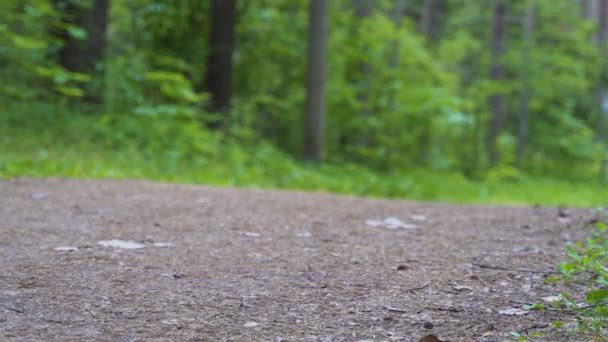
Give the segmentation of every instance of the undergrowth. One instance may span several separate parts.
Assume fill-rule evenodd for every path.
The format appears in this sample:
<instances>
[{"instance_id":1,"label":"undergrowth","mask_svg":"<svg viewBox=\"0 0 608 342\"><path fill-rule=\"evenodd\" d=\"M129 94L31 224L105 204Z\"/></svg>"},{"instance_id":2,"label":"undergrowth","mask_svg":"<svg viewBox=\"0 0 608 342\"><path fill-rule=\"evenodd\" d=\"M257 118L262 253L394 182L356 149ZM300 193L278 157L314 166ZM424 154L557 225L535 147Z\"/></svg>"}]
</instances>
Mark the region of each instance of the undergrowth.
<instances>
[{"instance_id":1,"label":"undergrowth","mask_svg":"<svg viewBox=\"0 0 608 342\"><path fill-rule=\"evenodd\" d=\"M565 321L555 321L550 324L550 328L575 336L585 336L591 341L608 341L608 224L604 222L595 222L592 227L591 233L585 241L572 243L566 246L566 260L559 263L557 267L558 275L547 279L546 282L559 282L574 290L563 292L555 296L547 297L541 302L522 306L527 310L546 310L559 312L561 317L567 318L574 317ZM544 332L533 332L526 334L512 331L511 335L518 341L533 341L537 338L544 338Z\"/></svg>"},{"instance_id":2,"label":"undergrowth","mask_svg":"<svg viewBox=\"0 0 608 342\"><path fill-rule=\"evenodd\" d=\"M605 193L592 182L574 182L548 178L522 177L516 181L496 180L473 181L455 172L410 168L381 173L359 165L329 161L321 166L302 162L261 139L250 131L234 129L221 133L203 128L193 120L176 115L151 118L145 115L121 114L83 114L62 106L50 106L46 104L24 103L0 106L0 178L10 178L20 176L43 177L109 178L148 179L184 183L322 191L368 196L403 198L418 200L477 203L515 203L587 206L602 202Z\"/></svg>"},{"instance_id":3,"label":"undergrowth","mask_svg":"<svg viewBox=\"0 0 608 342\"><path fill-rule=\"evenodd\" d=\"M575 314L577 319L575 323L577 330L598 341L608 341L608 225L604 222L596 222L589 237L583 242L576 242L566 247L567 260L560 263L557 268L560 276L554 280L576 283L585 286L583 302L577 302L573 294L567 293L560 294L560 300L556 301L552 306ZM560 327L564 325L560 322L555 322L553 326Z\"/></svg>"}]
</instances>

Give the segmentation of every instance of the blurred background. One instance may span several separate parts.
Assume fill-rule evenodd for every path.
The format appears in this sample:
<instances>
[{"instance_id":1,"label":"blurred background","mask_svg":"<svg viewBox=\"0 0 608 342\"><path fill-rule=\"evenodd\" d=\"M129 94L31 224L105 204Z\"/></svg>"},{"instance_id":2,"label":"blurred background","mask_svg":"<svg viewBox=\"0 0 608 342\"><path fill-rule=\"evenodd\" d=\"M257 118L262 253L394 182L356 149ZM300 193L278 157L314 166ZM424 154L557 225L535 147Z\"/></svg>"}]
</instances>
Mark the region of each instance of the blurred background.
<instances>
[{"instance_id":1,"label":"blurred background","mask_svg":"<svg viewBox=\"0 0 608 342\"><path fill-rule=\"evenodd\" d=\"M608 0L254 0L1 0L0 5L0 177L31 176L41 177L132 178L219 185L332 191L349 194L458 202L593 205L605 203L608 161Z\"/></svg>"}]
</instances>

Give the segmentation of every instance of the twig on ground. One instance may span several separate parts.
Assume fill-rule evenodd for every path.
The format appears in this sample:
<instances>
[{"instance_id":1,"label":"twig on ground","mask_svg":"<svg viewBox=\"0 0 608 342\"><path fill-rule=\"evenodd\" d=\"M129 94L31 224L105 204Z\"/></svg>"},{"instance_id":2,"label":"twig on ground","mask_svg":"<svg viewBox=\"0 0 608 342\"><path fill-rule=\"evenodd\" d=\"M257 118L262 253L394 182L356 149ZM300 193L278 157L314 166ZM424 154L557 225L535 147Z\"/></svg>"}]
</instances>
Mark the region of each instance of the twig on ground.
<instances>
[{"instance_id":1,"label":"twig on ground","mask_svg":"<svg viewBox=\"0 0 608 342\"><path fill-rule=\"evenodd\" d=\"M538 329L542 329L547 328L549 327L549 323L538 323L534 324L525 328L521 329L522 332L527 333L531 330Z\"/></svg>"},{"instance_id":2,"label":"twig on ground","mask_svg":"<svg viewBox=\"0 0 608 342\"><path fill-rule=\"evenodd\" d=\"M6 305L4 308L10 311L15 312L21 314L25 313L24 312L23 310L10 307L6 307Z\"/></svg>"},{"instance_id":3,"label":"twig on ground","mask_svg":"<svg viewBox=\"0 0 608 342\"><path fill-rule=\"evenodd\" d=\"M413 292L419 290L421 290L429 286L430 284L428 281L420 286L407 289L406 292Z\"/></svg>"},{"instance_id":4,"label":"twig on ground","mask_svg":"<svg viewBox=\"0 0 608 342\"><path fill-rule=\"evenodd\" d=\"M407 310L402 309L394 307L388 306L383 307L390 312L405 313L407 313Z\"/></svg>"},{"instance_id":5,"label":"twig on ground","mask_svg":"<svg viewBox=\"0 0 608 342\"><path fill-rule=\"evenodd\" d=\"M508 271L518 272L525 273L546 274L557 274L557 272L555 271L542 271L523 269L519 269L503 267L490 265L486 264L476 263L471 263L471 265L484 269L490 269Z\"/></svg>"}]
</instances>

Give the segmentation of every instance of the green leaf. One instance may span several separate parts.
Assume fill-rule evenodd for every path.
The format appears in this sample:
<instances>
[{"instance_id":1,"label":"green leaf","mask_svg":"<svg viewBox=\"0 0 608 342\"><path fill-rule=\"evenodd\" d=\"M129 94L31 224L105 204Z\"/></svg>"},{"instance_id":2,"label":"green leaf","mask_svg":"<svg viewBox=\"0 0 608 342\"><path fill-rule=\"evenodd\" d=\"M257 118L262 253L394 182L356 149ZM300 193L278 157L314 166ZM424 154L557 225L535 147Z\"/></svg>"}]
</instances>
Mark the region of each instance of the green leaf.
<instances>
[{"instance_id":1,"label":"green leaf","mask_svg":"<svg viewBox=\"0 0 608 342\"><path fill-rule=\"evenodd\" d=\"M534 304L525 304L521 307L525 310L544 310L545 308L546 307L542 304L540 303L536 303Z\"/></svg>"},{"instance_id":2,"label":"green leaf","mask_svg":"<svg viewBox=\"0 0 608 342\"><path fill-rule=\"evenodd\" d=\"M581 261L581 257L577 251L571 246L567 246L566 248L566 252L569 257L574 260L579 262Z\"/></svg>"},{"instance_id":3,"label":"green leaf","mask_svg":"<svg viewBox=\"0 0 608 342\"><path fill-rule=\"evenodd\" d=\"M600 289L602 290L596 290L590 291L587 293L587 297L586 297L588 302L595 303L605 301L608 299L608 290L604 289Z\"/></svg>"},{"instance_id":4,"label":"green leaf","mask_svg":"<svg viewBox=\"0 0 608 342\"><path fill-rule=\"evenodd\" d=\"M572 275L576 270L576 266L574 264L567 262L560 262L557 268L558 272L568 276Z\"/></svg>"},{"instance_id":5,"label":"green leaf","mask_svg":"<svg viewBox=\"0 0 608 342\"><path fill-rule=\"evenodd\" d=\"M80 97L84 96L84 92L82 89L74 87L64 86L58 86L54 88L60 93L67 96L74 97Z\"/></svg>"},{"instance_id":6,"label":"green leaf","mask_svg":"<svg viewBox=\"0 0 608 342\"><path fill-rule=\"evenodd\" d=\"M67 31L70 37L80 40L84 40L86 39L88 35L86 30L80 27L73 25L71 25L67 27Z\"/></svg>"}]
</instances>

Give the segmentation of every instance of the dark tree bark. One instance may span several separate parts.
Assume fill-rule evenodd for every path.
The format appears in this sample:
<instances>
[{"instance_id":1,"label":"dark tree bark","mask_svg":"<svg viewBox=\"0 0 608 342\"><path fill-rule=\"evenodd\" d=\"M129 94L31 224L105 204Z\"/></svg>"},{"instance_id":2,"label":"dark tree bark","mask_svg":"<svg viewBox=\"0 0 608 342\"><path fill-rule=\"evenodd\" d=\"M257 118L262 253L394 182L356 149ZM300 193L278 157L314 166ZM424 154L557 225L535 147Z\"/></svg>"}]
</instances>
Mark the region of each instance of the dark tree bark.
<instances>
[{"instance_id":1,"label":"dark tree bark","mask_svg":"<svg viewBox=\"0 0 608 342\"><path fill-rule=\"evenodd\" d=\"M320 162L323 158L323 153L325 122L325 86L327 63L326 55L327 53L327 41L328 19L327 10L328 0L310 0L309 15L309 36L308 59L308 72L305 125L304 157L308 160L316 162Z\"/></svg>"},{"instance_id":2,"label":"dark tree bark","mask_svg":"<svg viewBox=\"0 0 608 342\"><path fill-rule=\"evenodd\" d=\"M106 36L108 21L108 13L110 5L110 0L94 0L91 8L84 8L68 0L54 0L55 8L62 13L64 21L68 24L74 25L83 28L87 33L86 38L80 39L71 36L67 30L62 30L57 32L58 37L63 41L63 45L58 54L59 64L68 70L78 72L90 72L94 70L97 64L103 60L105 55L106 41Z\"/></svg>"},{"instance_id":3,"label":"dark tree bark","mask_svg":"<svg viewBox=\"0 0 608 342\"><path fill-rule=\"evenodd\" d=\"M529 4L527 8L522 22L523 30L523 43L521 60L522 58L522 65L520 70L521 74L521 84L520 99L518 137L516 160L516 167L521 168L523 157L526 149L529 136L529 102L531 90L529 84L529 77L530 51L533 37L536 13L536 6L533 4Z\"/></svg>"},{"instance_id":4,"label":"dark tree bark","mask_svg":"<svg viewBox=\"0 0 608 342\"><path fill-rule=\"evenodd\" d=\"M608 0L599 0L598 19L598 39L600 44L604 44L608 43ZM604 45L604 51L606 48Z\"/></svg>"},{"instance_id":5,"label":"dark tree bark","mask_svg":"<svg viewBox=\"0 0 608 342\"><path fill-rule=\"evenodd\" d=\"M110 0L94 0L90 7L83 7L69 0L53 0L54 7L61 15L62 21L66 24L78 27L86 31L86 37L75 37L66 29L57 29L52 33L64 43L57 53L57 62L66 70L93 75L97 81L93 86L89 85L85 90L84 100L91 103L103 103L104 69L102 65L105 57L106 45L106 37L108 22L108 14L110 6Z\"/></svg>"},{"instance_id":6,"label":"dark tree bark","mask_svg":"<svg viewBox=\"0 0 608 342\"><path fill-rule=\"evenodd\" d=\"M425 0L423 5L423 9L421 17L420 26L420 31L431 40L435 40L439 38L440 32L440 25L441 9L443 5L443 0Z\"/></svg>"},{"instance_id":7,"label":"dark tree bark","mask_svg":"<svg viewBox=\"0 0 608 342\"><path fill-rule=\"evenodd\" d=\"M211 9L211 26L209 32L209 46L210 50L207 62L207 70L205 80L205 89L210 95L210 110L213 112L227 114L229 110L232 94L232 76L233 54L235 42L236 6L236 0L212 0Z\"/></svg>"},{"instance_id":8,"label":"dark tree bark","mask_svg":"<svg viewBox=\"0 0 608 342\"><path fill-rule=\"evenodd\" d=\"M396 27L401 27L404 18L406 14L407 0L395 0L393 9L390 14L391 19ZM399 61L399 42L400 41L396 40L390 43L394 46L392 46L392 50L389 62L389 67L392 69L396 69L398 65ZM394 105L394 99L396 95L394 90L392 90L389 95L389 108L393 109Z\"/></svg>"},{"instance_id":9,"label":"dark tree bark","mask_svg":"<svg viewBox=\"0 0 608 342\"><path fill-rule=\"evenodd\" d=\"M608 0L599 0L598 8L598 42L600 46L602 56L604 57L602 67L602 76L597 86L597 95L600 117L600 122L598 131L599 135L605 137L608 130L608 121L606 118L608 114L608 32ZM607 171L608 159L604 158L601 162L600 169L600 181L602 185L606 184Z\"/></svg>"},{"instance_id":10,"label":"dark tree bark","mask_svg":"<svg viewBox=\"0 0 608 342\"><path fill-rule=\"evenodd\" d=\"M372 109L371 111L369 100L369 94L371 91L372 81L373 75L372 77L373 70L371 65L366 62L362 62L359 67L360 71L360 79L358 81L361 85L360 90L357 96L362 106L362 114L365 118L371 116ZM355 13L358 19L364 20L372 15L373 11L373 0L355 0L354 3L355 9ZM367 146L368 142L366 137L362 137L362 144Z\"/></svg>"},{"instance_id":11,"label":"dark tree bark","mask_svg":"<svg viewBox=\"0 0 608 342\"><path fill-rule=\"evenodd\" d=\"M593 15L593 0L581 0L581 16L585 19L590 19Z\"/></svg>"},{"instance_id":12,"label":"dark tree bark","mask_svg":"<svg viewBox=\"0 0 608 342\"><path fill-rule=\"evenodd\" d=\"M494 2L493 10L491 50L491 64L489 72L491 81L500 82L504 79L505 70L501 60L505 52L506 34L507 6L505 2L501 0L498 0ZM497 93L491 95L488 100L492 112L492 116L487 136L486 142L491 165L495 165L500 160L500 156L496 146L497 139L502 130L507 115L506 108L506 103L504 94Z\"/></svg>"}]
</instances>

